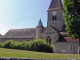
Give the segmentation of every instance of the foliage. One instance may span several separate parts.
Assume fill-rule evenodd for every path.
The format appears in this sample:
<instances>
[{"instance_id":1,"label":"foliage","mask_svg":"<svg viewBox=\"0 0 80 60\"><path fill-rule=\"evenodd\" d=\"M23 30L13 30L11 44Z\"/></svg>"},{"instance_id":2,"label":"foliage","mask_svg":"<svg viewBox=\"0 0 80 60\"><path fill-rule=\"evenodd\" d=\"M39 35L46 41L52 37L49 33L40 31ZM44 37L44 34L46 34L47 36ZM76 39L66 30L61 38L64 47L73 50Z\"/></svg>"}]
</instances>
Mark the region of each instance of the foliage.
<instances>
[{"instance_id":1,"label":"foliage","mask_svg":"<svg viewBox=\"0 0 80 60\"><path fill-rule=\"evenodd\" d=\"M35 40L28 42L26 41L20 42L12 40L8 40L3 43L0 43L0 47L3 48L18 49L22 50L26 50L35 51L43 52L47 52L52 53L53 51L53 47L52 49L51 45L40 39L41 40Z\"/></svg>"},{"instance_id":2,"label":"foliage","mask_svg":"<svg viewBox=\"0 0 80 60\"><path fill-rule=\"evenodd\" d=\"M73 38L80 38L80 0L63 0L63 4L64 16L65 18L66 28L68 35L69 36Z\"/></svg>"},{"instance_id":3,"label":"foliage","mask_svg":"<svg viewBox=\"0 0 80 60\"><path fill-rule=\"evenodd\" d=\"M51 45L42 40L35 40L27 43L26 43L25 47L26 45L26 50L36 51L43 52L48 52L52 53L53 52L53 48L50 46Z\"/></svg>"},{"instance_id":4,"label":"foliage","mask_svg":"<svg viewBox=\"0 0 80 60\"><path fill-rule=\"evenodd\" d=\"M3 43L0 43L0 48L4 47L3 46Z\"/></svg>"}]
</instances>

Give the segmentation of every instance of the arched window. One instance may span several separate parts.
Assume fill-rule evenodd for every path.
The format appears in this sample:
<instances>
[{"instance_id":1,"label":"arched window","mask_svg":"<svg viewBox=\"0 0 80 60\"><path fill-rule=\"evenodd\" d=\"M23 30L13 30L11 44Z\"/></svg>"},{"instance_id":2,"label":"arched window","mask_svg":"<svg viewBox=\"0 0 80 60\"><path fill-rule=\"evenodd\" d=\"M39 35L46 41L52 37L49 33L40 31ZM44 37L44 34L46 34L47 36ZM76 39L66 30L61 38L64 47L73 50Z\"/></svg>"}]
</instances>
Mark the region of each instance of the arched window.
<instances>
[{"instance_id":1,"label":"arched window","mask_svg":"<svg viewBox=\"0 0 80 60\"><path fill-rule=\"evenodd\" d=\"M57 17L55 15L55 21Z\"/></svg>"},{"instance_id":2,"label":"arched window","mask_svg":"<svg viewBox=\"0 0 80 60\"><path fill-rule=\"evenodd\" d=\"M53 20L57 20L57 16L53 16Z\"/></svg>"},{"instance_id":3,"label":"arched window","mask_svg":"<svg viewBox=\"0 0 80 60\"><path fill-rule=\"evenodd\" d=\"M55 20L54 16L53 15L53 20Z\"/></svg>"},{"instance_id":4,"label":"arched window","mask_svg":"<svg viewBox=\"0 0 80 60\"><path fill-rule=\"evenodd\" d=\"M50 44L51 44L51 37L49 35L46 39L46 42Z\"/></svg>"}]
</instances>

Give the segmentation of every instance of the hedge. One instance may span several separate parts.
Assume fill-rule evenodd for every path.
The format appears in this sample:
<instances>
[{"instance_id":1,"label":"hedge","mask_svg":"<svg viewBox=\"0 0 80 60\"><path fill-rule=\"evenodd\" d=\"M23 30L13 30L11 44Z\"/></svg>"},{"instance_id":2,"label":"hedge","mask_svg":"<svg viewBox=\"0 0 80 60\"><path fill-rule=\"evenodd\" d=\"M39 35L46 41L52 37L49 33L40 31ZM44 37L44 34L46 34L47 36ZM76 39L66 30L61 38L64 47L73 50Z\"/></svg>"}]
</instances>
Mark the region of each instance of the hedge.
<instances>
[{"instance_id":1,"label":"hedge","mask_svg":"<svg viewBox=\"0 0 80 60\"><path fill-rule=\"evenodd\" d=\"M53 49L50 44L49 45L46 41L39 39L40 40L27 41L20 42L12 40L8 40L3 43L0 43L0 48L7 48L14 49L27 50L32 51L45 52L52 53L53 51Z\"/></svg>"}]
</instances>

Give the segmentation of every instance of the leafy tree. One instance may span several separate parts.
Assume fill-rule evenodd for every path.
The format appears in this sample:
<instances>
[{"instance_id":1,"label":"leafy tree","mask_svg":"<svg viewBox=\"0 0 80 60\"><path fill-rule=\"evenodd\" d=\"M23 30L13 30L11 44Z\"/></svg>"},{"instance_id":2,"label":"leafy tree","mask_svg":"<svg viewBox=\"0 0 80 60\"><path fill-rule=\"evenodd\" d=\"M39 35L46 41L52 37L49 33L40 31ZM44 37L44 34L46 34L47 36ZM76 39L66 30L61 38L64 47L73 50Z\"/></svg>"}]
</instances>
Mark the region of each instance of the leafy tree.
<instances>
[{"instance_id":1,"label":"leafy tree","mask_svg":"<svg viewBox=\"0 0 80 60\"><path fill-rule=\"evenodd\" d=\"M63 0L63 4L64 16L66 18L64 18L66 25L66 29L69 37L72 37L72 39L77 38L75 39L79 38L79 49L78 53L80 53L80 0Z\"/></svg>"}]
</instances>

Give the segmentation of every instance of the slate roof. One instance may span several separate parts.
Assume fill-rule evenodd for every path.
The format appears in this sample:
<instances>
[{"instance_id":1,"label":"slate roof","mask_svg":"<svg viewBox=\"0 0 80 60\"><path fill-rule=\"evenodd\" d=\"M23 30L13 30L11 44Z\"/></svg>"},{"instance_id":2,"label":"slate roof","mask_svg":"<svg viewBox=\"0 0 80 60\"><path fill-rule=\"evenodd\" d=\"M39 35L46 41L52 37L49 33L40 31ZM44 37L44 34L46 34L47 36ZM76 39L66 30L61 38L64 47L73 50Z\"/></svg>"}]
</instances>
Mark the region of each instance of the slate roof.
<instances>
[{"instance_id":1,"label":"slate roof","mask_svg":"<svg viewBox=\"0 0 80 60\"><path fill-rule=\"evenodd\" d=\"M28 28L26 29L12 29L7 32L4 36L4 37L1 38L36 38L36 28Z\"/></svg>"},{"instance_id":2,"label":"slate roof","mask_svg":"<svg viewBox=\"0 0 80 60\"><path fill-rule=\"evenodd\" d=\"M43 25L41 19L40 19L37 26L42 26L43 28Z\"/></svg>"},{"instance_id":3,"label":"slate roof","mask_svg":"<svg viewBox=\"0 0 80 60\"><path fill-rule=\"evenodd\" d=\"M48 11L59 9L62 9L63 5L61 1L62 0L52 0L50 5Z\"/></svg>"}]
</instances>

